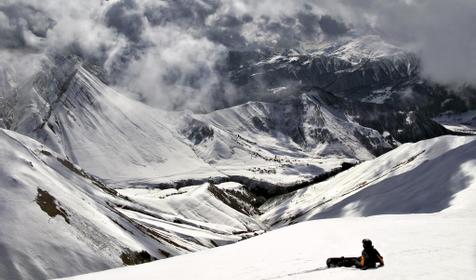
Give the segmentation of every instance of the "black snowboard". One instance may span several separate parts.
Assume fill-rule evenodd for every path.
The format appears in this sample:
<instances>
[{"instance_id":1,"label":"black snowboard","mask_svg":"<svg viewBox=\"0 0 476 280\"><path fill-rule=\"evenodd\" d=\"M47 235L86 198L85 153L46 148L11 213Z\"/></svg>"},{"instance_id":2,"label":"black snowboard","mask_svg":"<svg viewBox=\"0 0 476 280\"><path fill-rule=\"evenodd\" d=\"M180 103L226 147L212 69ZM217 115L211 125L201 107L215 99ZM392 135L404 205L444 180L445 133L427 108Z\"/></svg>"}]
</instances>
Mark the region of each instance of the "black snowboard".
<instances>
[{"instance_id":1,"label":"black snowboard","mask_svg":"<svg viewBox=\"0 0 476 280\"><path fill-rule=\"evenodd\" d=\"M359 263L359 258L357 257L341 257L337 258L328 258L326 263L328 268L335 267L348 267L357 266Z\"/></svg>"}]
</instances>

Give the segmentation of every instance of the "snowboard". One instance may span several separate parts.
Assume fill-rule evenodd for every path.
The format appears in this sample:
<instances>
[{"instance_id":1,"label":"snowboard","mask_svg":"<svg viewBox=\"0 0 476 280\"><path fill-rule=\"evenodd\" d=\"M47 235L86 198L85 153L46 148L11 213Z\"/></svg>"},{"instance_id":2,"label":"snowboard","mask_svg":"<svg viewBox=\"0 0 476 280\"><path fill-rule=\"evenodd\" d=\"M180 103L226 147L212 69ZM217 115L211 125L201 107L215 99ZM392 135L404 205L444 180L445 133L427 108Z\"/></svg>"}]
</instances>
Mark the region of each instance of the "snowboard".
<instances>
[{"instance_id":1,"label":"snowboard","mask_svg":"<svg viewBox=\"0 0 476 280\"><path fill-rule=\"evenodd\" d=\"M349 267L356 266L359 262L359 258L357 257L336 257L332 258L328 258L326 262L328 268L335 267Z\"/></svg>"}]
</instances>

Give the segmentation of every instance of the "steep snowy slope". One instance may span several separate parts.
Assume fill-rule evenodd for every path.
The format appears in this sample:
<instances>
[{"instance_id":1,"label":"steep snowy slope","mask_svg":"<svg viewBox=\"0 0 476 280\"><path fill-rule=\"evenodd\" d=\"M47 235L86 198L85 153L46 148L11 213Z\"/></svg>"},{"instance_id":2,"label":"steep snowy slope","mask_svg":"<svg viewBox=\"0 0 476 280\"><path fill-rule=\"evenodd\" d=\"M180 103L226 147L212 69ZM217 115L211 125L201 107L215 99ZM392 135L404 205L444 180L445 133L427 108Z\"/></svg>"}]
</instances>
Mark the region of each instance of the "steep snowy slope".
<instances>
[{"instance_id":1,"label":"steep snowy slope","mask_svg":"<svg viewBox=\"0 0 476 280\"><path fill-rule=\"evenodd\" d=\"M441 211L453 211L463 206L475 210L470 206L476 199L474 191L476 163L476 137L445 136L412 144L405 144L394 150L376 159L363 163L335 176L328 181L299 190L292 194L274 199L263 205L262 210L265 214L261 217L269 224L282 225L310 219L350 216L366 216L382 214L429 213ZM449 207L459 199L464 200L466 204L458 204L454 207Z\"/></svg>"},{"instance_id":2,"label":"steep snowy slope","mask_svg":"<svg viewBox=\"0 0 476 280\"><path fill-rule=\"evenodd\" d=\"M25 99L22 108L16 111L27 117L18 117L13 129L38 139L96 175L114 182L129 180L135 181L145 178L159 178L176 177L185 172L188 179L198 177L219 176L219 173L198 158L190 147L180 140L180 136L170 127L167 120L174 118L174 114L156 110L122 95L108 87L78 63L67 68L72 73L62 82L54 73L30 87L25 87L23 93ZM60 83L51 89L53 83ZM35 105L37 112L31 109Z\"/></svg>"},{"instance_id":3,"label":"steep snowy slope","mask_svg":"<svg viewBox=\"0 0 476 280\"><path fill-rule=\"evenodd\" d=\"M476 176L476 137L442 137L413 144L406 144L374 160L364 163L338 175L333 179L297 192L292 196L268 205L268 212L263 216L270 221L274 218L289 218L288 223L307 219L339 217L312 221L286 227L243 242L211 250L156 262L131 268L114 270L70 278L80 280L94 279L105 280L117 280L134 278L154 279L159 275L169 279L376 279L471 279L476 272L476 253L474 245L476 241ZM360 240L364 238L371 238L384 257L386 265L382 268L364 271L348 268L327 269L324 264L328 256L358 256L361 250Z\"/></svg>"},{"instance_id":4,"label":"steep snowy slope","mask_svg":"<svg viewBox=\"0 0 476 280\"><path fill-rule=\"evenodd\" d=\"M0 192L1 201L0 212L2 223L0 238L2 255L0 265L0 279L43 279L54 276L67 275L119 266L122 262L120 256L128 250L141 251L160 246L157 242L132 227L133 226L107 203L128 203L94 178L87 175L67 161L54 155L49 149L35 141L9 131L0 130L1 172L0 178L1 184ZM161 253L155 253L155 257L160 257Z\"/></svg>"},{"instance_id":5,"label":"steep snowy slope","mask_svg":"<svg viewBox=\"0 0 476 280\"><path fill-rule=\"evenodd\" d=\"M174 206L165 211L163 207L154 207L122 195L37 141L8 130L0 130L0 218L2 222L0 229L0 279L44 279L90 272L125 265L140 263L235 242L262 232L263 226L244 213L243 209L254 210L253 206L245 203L233 205L229 201L236 197L236 192L246 192L238 186L202 186L192 187L187 191L195 192L192 196L195 200L195 210L190 203L183 203L184 212ZM154 197L156 203L170 204L170 199ZM206 218L198 216L205 213L209 213ZM196 209L201 202L201 209ZM198 215L187 215L188 212ZM181 200L174 203L179 205Z\"/></svg>"}]
</instances>

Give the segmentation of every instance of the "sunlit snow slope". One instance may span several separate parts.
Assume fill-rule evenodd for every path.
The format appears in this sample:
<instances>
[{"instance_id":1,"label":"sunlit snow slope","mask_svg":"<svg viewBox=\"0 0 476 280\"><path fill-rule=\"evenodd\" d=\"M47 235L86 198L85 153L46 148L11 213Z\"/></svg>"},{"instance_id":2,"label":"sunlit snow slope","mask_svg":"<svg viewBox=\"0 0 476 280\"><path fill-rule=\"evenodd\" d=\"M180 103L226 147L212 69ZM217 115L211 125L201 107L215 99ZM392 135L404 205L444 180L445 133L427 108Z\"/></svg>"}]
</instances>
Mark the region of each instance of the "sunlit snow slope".
<instances>
[{"instance_id":1,"label":"sunlit snow slope","mask_svg":"<svg viewBox=\"0 0 476 280\"><path fill-rule=\"evenodd\" d=\"M264 227L250 216L256 213L252 206L244 202L231 205L224 202L233 200L235 192L241 192L243 197L247 193L239 185L197 186L182 190L181 195L169 193L163 197L154 197L155 204L151 205L144 201L135 201L106 186L101 180L87 173L78 166L36 141L8 130L0 130L0 219L2 223L0 230L0 279L44 279L90 272L126 265L135 264L235 242L260 233Z\"/></svg>"},{"instance_id":2,"label":"sunlit snow slope","mask_svg":"<svg viewBox=\"0 0 476 280\"><path fill-rule=\"evenodd\" d=\"M474 211L472 204L476 199L474 187L476 172L476 137L445 136L410 144L405 144L396 149L373 160L363 163L324 182L298 191L291 195L276 198L263 206L262 210L266 213L262 216L263 220L271 224L286 224L306 220L320 218L329 218L349 216L367 216L383 214L396 214L429 213L441 211L456 211L462 207L464 214L471 215Z\"/></svg>"},{"instance_id":3,"label":"sunlit snow slope","mask_svg":"<svg viewBox=\"0 0 476 280\"><path fill-rule=\"evenodd\" d=\"M269 220L282 216L288 223L310 219L325 218L286 227L240 243L194 254L183 256L136 267L114 270L71 278L81 280L96 279L117 280L134 278L155 279L159 275L168 279L366 279L471 279L476 274L476 137L441 137L435 139L404 145L387 154L342 173L327 182L315 185L266 206L268 211L263 217ZM325 269L325 259L331 256L359 256L361 249L361 238L371 238L384 257L386 265L380 269L363 271L350 268Z\"/></svg>"},{"instance_id":4,"label":"sunlit snow slope","mask_svg":"<svg viewBox=\"0 0 476 280\"><path fill-rule=\"evenodd\" d=\"M46 143L62 152L74 162L96 175L114 182L161 177L163 180L186 173L188 179L192 179L194 175L206 177L220 174L196 156L193 151L180 137L168 123L174 118L174 114L156 110L141 103L128 98L108 87L92 74L80 65L75 65L67 82L62 82L63 87L55 100L50 101L39 108L41 120L36 129L29 129L35 122L33 118L20 122L16 130L29 135ZM48 87L41 85L36 85L30 90L35 91L43 91L48 92ZM34 102L34 98L30 98L27 102ZM43 113L46 109L48 114Z\"/></svg>"},{"instance_id":5,"label":"sunlit snow slope","mask_svg":"<svg viewBox=\"0 0 476 280\"><path fill-rule=\"evenodd\" d=\"M122 280L135 279L149 280L160 278L177 280L198 279L262 280L275 279L377 279L455 279L459 280L472 279L476 271L475 243L476 227L475 218L449 218L425 214L423 215L378 216L366 218L350 218L319 220L299 224L280 229L246 241L210 250L142 265L69 278L73 280ZM375 270L358 270L354 268L340 268L326 269L325 262L329 256L359 256L361 249L361 240L365 237L372 238L376 247L384 257L386 266Z\"/></svg>"}]
</instances>

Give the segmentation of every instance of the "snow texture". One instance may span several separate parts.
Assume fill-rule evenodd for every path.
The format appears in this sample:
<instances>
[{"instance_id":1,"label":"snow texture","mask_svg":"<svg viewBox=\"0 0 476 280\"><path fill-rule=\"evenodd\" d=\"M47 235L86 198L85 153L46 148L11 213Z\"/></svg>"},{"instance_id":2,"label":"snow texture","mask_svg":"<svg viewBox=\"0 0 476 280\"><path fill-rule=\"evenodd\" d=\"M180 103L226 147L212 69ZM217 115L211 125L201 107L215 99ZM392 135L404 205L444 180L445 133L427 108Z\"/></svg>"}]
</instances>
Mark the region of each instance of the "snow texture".
<instances>
[{"instance_id":1,"label":"snow texture","mask_svg":"<svg viewBox=\"0 0 476 280\"><path fill-rule=\"evenodd\" d=\"M374 160L362 164L340 174L330 180L297 192L291 196L266 206L264 220L270 220L278 216L294 217L288 223L298 220L319 219L285 227L249 240L223 247L139 266L68 278L78 280L98 279L105 280L112 279L117 280L134 278L155 279L157 275L169 279L385 279L470 279L476 274L476 210L474 202L476 198L476 137L447 136L411 144L406 144ZM325 269L325 260L331 256L359 256L361 249L360 241L364 238L371 238L384 257L385 266L374 270L363 271L352 268Z\"/></svg>"},{"instance_id":2,"label":"snow texture","mask_svg":"<svg viewBox=\"0 0 476 280\"><path fill-rule=\"evenodd\" d=\"M119 193L65 158L35 140L8 130L0 130L0 183L0 216L2 223L0 230L0 246L1 252L0 279L42 279L79 274L187 253L235 242L263 232L263 225L238 210L254 208L246 203L237 206L223 202L233 199L231 191L222 191L219 186L214 188L210 185L194 186L172 196L155 197L153 205L144 199L136 201ZM244 192L240 186L233 186L236 191Z\"/></svg>"}]
</instances>

